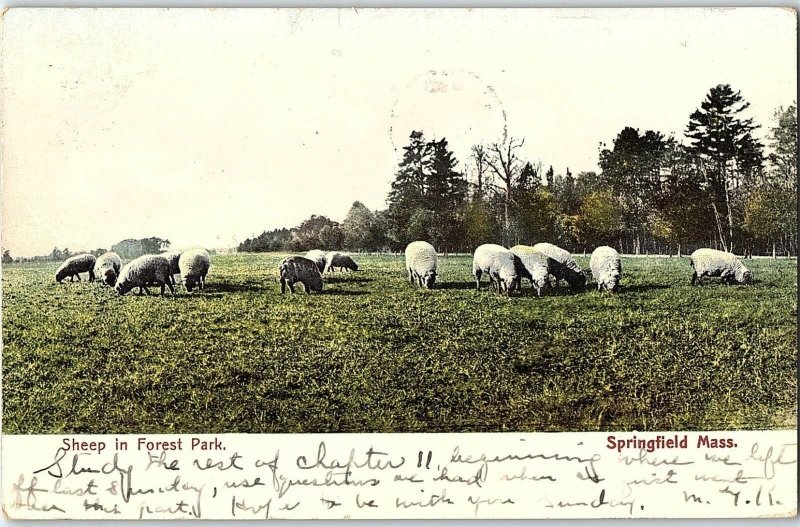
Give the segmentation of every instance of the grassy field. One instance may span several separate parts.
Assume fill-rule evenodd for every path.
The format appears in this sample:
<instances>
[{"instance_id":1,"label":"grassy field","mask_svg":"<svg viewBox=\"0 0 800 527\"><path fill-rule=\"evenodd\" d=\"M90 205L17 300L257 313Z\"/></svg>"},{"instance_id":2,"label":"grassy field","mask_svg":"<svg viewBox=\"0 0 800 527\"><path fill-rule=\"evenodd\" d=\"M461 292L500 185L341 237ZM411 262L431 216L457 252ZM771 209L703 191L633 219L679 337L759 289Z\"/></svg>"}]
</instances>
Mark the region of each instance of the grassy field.
<instances>
[{"instance_id":1,"label":"grassy field","mask_svg":"<svg viewBox=\"0 0 800 527\"><path fill-rule=\"evenodd\" d=\"M182 288L176 297L120 296L96 283L53 283L54 264L12 264L3 267L3 427L5 433L146 433L436 431L503 431L717 429L793 428L796 423L796 260L748 260L758 282L753 286L689 286L690 268L686 258L623 258L623 291L618 295L562 290L537 299L526 286L523 296L510 299L484 291L475 295L469 256L441 258L438 290L415 290L406 281L402 257L364 256L357 258L364 272L326 277L324 295L280 295L276 267L284 254L215 255L205 292L188 296Z\"/></svg>"}]
</instances>

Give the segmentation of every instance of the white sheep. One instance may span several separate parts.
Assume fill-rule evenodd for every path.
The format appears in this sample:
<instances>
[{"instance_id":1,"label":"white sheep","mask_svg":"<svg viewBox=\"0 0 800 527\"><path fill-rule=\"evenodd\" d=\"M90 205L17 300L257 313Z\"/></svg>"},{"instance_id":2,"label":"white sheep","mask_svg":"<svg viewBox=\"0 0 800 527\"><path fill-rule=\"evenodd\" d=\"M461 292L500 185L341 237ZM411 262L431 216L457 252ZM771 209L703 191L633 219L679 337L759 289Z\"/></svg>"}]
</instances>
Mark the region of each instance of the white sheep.
<instances>
[{"instance_id":1,"label":"white sheep","mask_svg":"<svg viewBox=\"0 0 800 527\"><path fill-rule=\"evenodd\" d=\"M534 250L543 254L552 259L556 265L552 273L556 280L556 285L560 279L565 279L572 289L584 287L586 280L586 276L580 267L569 252L555 245L548 243L538 243L533 246Z\"/></svg>"},{"instance_id":2,"label":"white sheep","mask_svg":"<svg viewBox=\"0 0 800 527\"><path fill-rule=\"evenodd\" d=\"M408 244L405 250L405 255L406 267L411 285L417 282L420 287L424 285L427 289L431 289L437 277L437 254L435 249L430 243L423 241L415 241Z\"/></svg>"},{"instance_id":3,"label":"white sheep","mask_svg":"<svg viewBox=\"0 0 800 527\"><path fill-rule=\"evenodd\" d=\"M166 285L174 295L174 278L170 271L169 261L163 255L143 255L130 262L121 269L116 285L116 290L120 295L124 295L135 287L139 287L139 295L145 293L150 294L146 286L155 285L160 286L163 297Z\"/></svg>"},{"instance_id":4,"label":"white sheep","mask_svg":"<svg viewBox=\"0 0 800 527\"><path fill-rule=\"evenodd\" d=\"M526 245L516 245L509 250L519 259L524 271L517 271L520 276L529 280L539 296L548 290L550 283L549 279L551 275L555 270L557 265L555 261L543 254Z\"/></svg>"},{"instance_id":5,"label":"white sheep","mask_svg":"<svg viewBox=\"0 0 800 527\"><path fill-rule=\"evenodd\" d=\"M597 282L597 287L598 291L605 289L608 291L616 291L619 289L622 273L622 266L619 253L611 247L607 246L602 246L595 249L592 254L590 260L590 267L592 274Z\"/></svg>"},{"instance_id":6,"label":"white sheep","mask_svg":"<svg viewBox=\"0 0 800 527\"><path fill-rule=\"evenodd\" d=\"M210 254L204 249L191 249L183 252L180 257L179 262L179 267L181 278L187 291L191 292L196 284L200 290L204 289L206 282L206 276L210 268Z\"/></svg>"},{"instance_id":7,"label":"white sheep","mask_svg":"<svg viewBox=\"0 0 800 527\"><path fill-rule=\"evenodd\" d=\"M114 252L107 252L96 258L94 269L95 275L107 285L114 286L122 266L121 260L118 254Z\"/></svg>"},{"instance_id":8,"label":"white sheep","mask_svg":"<svg viewBox=\"0 0 800 527\"><path fill-rule=\"evenodd\" d=\"M727 284L737 283L742 284L751 284L753 280L753 274L734 254L708 248L702 248L693 252L690 256L690 261L693 271L691 282L692 285L702 285L702 279L707 276L710 277L719 277Z\"/></svg>"},{"instance_id":9,"label":"white sheep","mask_svg":"<svg viewBox=\"0 0 800 527\"><path fill-rule=\"evenodd\" d=\"M488 274L490 282L490 288L499 292L504 291L508 296L518 288L520 280L518 272L519 264L513 253L504 247L494 244L483 244L476 249L473 256L473 275L476 281L476 291L480 291L480 281L483 274Z\"/></svg>"},{"instance_id":10,"label":"white sheep","mask_svg":"<svg viewBox=\"0 0 800 527\"><path fill-rule=\"evenodd\" d=\"M90 282L95 279L94 268L96 261L96 256L89 254L79 254L66 259L58 269L55 274L55 279L59 284L65 278L70 277L70 281L74 281L75 276L80 281L80 273L84 272L88 272Z\"/></svg>"},{"instance_id":11,"label":"white sheep","mask_svg":"<svg viewBox=\"0 0 800 527\"><path fill-rule=\"evenodd\" d=\"M349 254L333 251L326 253L326 263L325 270L332 272L338 267L340 271L346 269L349 271L358 271L358 266Z\"/></svg>"},{"instance_id":12,"label":"white sheep","mask_svg":"<svg viewBox=\"0 0 800 527\"><path fill-rule=\"evenodd\" d=\"M324 272L326 265L326 252L321 250L309 250L304 257L316 263L320 273Z\"/></svg>"}]
</instances>

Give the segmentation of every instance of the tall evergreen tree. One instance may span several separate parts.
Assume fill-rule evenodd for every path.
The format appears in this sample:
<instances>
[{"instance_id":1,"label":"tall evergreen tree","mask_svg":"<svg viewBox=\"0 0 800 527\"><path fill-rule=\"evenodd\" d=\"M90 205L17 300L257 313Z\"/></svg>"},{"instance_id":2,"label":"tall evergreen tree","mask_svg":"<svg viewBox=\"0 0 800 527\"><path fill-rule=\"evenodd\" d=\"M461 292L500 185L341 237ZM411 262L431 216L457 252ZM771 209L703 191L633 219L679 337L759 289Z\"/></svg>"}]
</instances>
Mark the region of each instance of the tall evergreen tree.
<instances>
[{"instance_id":1,"label":"tall evergreen tree","mask_svg":"<svg viewBox=\"0 0 800 527\"><path fill-rule=\"evenodd\" d=\"M734 215L734 193L742 183L743 179L758 171L763 164L762 146L750 133L758 127L751 118L745 118L741 115L749 106L738 91L734 91L729 84L721 84L712 88L699 108L691 114L685 134L691 141L691 148L702 161L704 180L711 192L712 199L711 206L714 212L720 242L724 250L733 252L734 232L736 222Z\"/></svg>"}]
</instances>

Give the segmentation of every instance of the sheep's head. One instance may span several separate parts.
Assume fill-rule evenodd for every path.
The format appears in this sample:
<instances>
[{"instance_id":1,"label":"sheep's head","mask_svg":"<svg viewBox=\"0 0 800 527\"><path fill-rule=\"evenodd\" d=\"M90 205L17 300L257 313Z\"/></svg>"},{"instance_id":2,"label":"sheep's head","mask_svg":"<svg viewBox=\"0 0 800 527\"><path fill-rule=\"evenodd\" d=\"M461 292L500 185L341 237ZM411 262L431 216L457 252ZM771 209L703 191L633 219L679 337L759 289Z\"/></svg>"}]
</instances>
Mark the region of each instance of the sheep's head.
<instances>
[{"instance_id":1,"label":"sheep's head","mask_svg":"<svg viewBox=\"0 0 800 527\"><path fill-rule=\"evenodd\" d=\"M318 273L316 273L308 280L307 285L310 291L316 293L321 293L323 288L323 281L321 275Z\"/></svg>"},{"instance_id":2,"label":"sheep's head","mask_svg":"<svg viewBox=\"0 0 800 527\"><path fill-rule=\"evenodd\" d=\"M124 281L117 282L115 288L117 292L120 296L124 295L133 289L133 285L127 280L122 280Z\"/></svg>"},{"instance_id":3,"label":"sheep's head","mask_svg":"<svg viewBox=\"0 0 800 527\"><path fill-rule=\"evenodd\" d=\"M344 267L352 271L357 271L360 269L359 268L356 262L349 258L348 258L346 262Z\"/></svg>"},{"instance_id":4,"label":"sheep's head","mask_svg":"<svg viewBox=\"0 0 800 527\"><path fill-rule=\"evenodd\" d=\"M748 269L743 266L736 272L736 278L739 283L742 284L748 285L753 283L753 276L752 272Z\"/></svg>"},{"instance_id":5,"label":"sheep's head","mask_svg":"<svg viewBox=\"0 0 800 527\"><path fill-rule=\"evenodd\" d=\"M112 269L107 269L104 274L103 281L106 285L113 286L115 285L117 278L117 273Z\"/></svg>"},{"instance_id":6,"label":"sheep's head","mask_svg":"<svg viewBox=\"0 0 800 527\"><path fill-rule=\"evenodd\" d=\"M198 279L196 277L192 276L182 276L182 278L185 287L188 292L192 292L195 287L198 283Z\"/></svg>"},{"instance_id":7,"label":"sheep's head","mask_svg":"<svg viewBox=\"0 0 800 527\"><path fill-rule=\"evenodd\" d=\"M61 269L56 272L55 277L56 282L61 282L67 275L65 270Z\"/></svg>"},{"instance_id":8,"label":"sheep's head","mask_svg":"<svg viewBox=\"0 0 800 527\"><path fill-rule=\"evenodd\" d=\"M433 286L435 282L437 274L435 270L431 270L426 273L424 277L424 281L426 289L431 289Z\"/></svg>"}]
</instances>

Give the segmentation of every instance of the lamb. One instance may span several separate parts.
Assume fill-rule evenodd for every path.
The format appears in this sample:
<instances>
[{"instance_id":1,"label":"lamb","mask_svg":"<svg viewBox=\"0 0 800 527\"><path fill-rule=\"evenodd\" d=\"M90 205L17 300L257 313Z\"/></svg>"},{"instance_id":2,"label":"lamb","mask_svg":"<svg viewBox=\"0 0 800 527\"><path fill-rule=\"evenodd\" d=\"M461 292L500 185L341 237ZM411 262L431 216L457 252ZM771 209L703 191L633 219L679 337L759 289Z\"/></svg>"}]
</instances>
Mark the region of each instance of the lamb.
<instances>
[{"instance_id":1,"label":"lamb","mask_svg":"<svg viewBox=\"0 0 800 527\"><path fill-rule=\"evenodd\" d=\"M326 263L325 270L332 272L338 267L340 271L346 269L349 271L358 271L358 266L349 254L333 251L326 253Z\"/></svg>"},{"instance_id":2,"label":"lamb","mask_svg":"<svg viewBox=\"0 0 800 527\"><path fill-rule=\"evenodd\" d=\"M480 291L480 279L484 273L488 274L491 288L500 292L504 291L509 296L519 287L520 279L518 272L520 265L511 251L499 245L493 244L483 244L476 249L473 256L473 275L476 281L476 291Z\"/></svg>"},{"instance_id":3,"label":"lamb","mask_svg":"<svg viewBox=\"0 0 800 527\"><path fill-rule=\"evenodd\" d=\"M622 274L622 267L619 253L611 247L607 246L602 246L595 249L592 254L590 260L590 267L592 274L597 282L597 290L600 291L604 288L608 291L618 291Z\"/></svg>"},{"instance_id":4,"label":"lamb","mask_svg":"<svg viewBox=\"0 0 800 527\"><path fill-rule=\"evenodd\" d=\"M691 285L702 285L702 279L707 276L711 277L721 276L722 281L729 285L734 283L743 284L751 284L753 281L753 274L734 254L708 248L702 248L693 252L690 256L690 262L693 269L691 281Z\"/></svg>"},{"instance_id":5,"label":"lamb","mask_svg":"<svg viewBox=\"0 0 800 527\"><path fill-rule=\"evenodd\" d=\"M210 268L210 254L204 249L199 248L197 249L190 249L183 252L179 259L179 270L181 278L187 291L190 293L197 284L200 290L204 289L206 282L206 277Z\"/></svg>"},{"instance_id":6,"label":"lamb","mask_svg":"<svg viewBox=\"0 0 800 527\"><path fill-rule=\"evenodd\" d=\"M405 250L406 267L411 285L417 282L420 287L432 288L435 282L437 275L437 254L435 249L430 243L423 241L415 241L408 244Z\"/></svg>"},{"instance_id":7,"label":"lamb","mask_svg":"<svg viewBox=\"0 0 800 527\"><path fill-rule=\"evenodd\" d=\"M56 282L61 283L66 277L70 277L71 283L76 276L79 282L81 280L80 273L84 272L88 272L89 276L89 281L92 282L95 278L94 269L96 261L96 256L89 254L79 254L66 259L57 270L55 276Z\"/></svg>"},{"instance_id":8,"label":"lamb","mask_svg":"<svg viewBox=\"0 0 800 527\"><path fill-rule=\"evenodd\" d=\"M326 265L326 252L321 250L309 250L304 257L315 262L319 269L320 273L324 272Z\"/></svg>"},{"instance_id":9,"label":"lamb","mask_svg":"<svg viewBox=\"0 0 800 527\"><path fill-rule=\"evenodd\" d=\"M291 256L284 259L279 266L279 271L281 287L281 294L285 294L287 284L292 294L295 294L294 284L298 282L303 284L306 294L315 293L321 293L323 286L322 276L316 262L300 256Z\"/></svg>"},{"instance_id":10,"label":"lamb","mask_svg":"<svg viewBox=\"0 0 800 527\"><path fill-rule=\"evenodd\" d=\"M560 279L564 279L569 285L573 289L583 288L586 281L586 276L580 267L568 251L549 243L538 243L533 246L533 249L545 255L553 260L556 264L551 274L556 278L556 285Z\"/></svg>"},{"instance_id":11,"label":"lamb","mask_svg":"<svg viewBox=\"0 0 800 527\"><path fill-rule=\"evenodd\" d=\"M145 292L150 295L147 285L161 285L161 293L163 297L166 285L174 296L174 278L170 271L170 264L168 259L161 255L143 255L130 262L121 269L116 285L116 290L119 295L124 295L135 287L139 287L139 296Z\"/></svg>"},{"instance_id":12,"label":"lamb","mask_svg":"<svg viewBox=\"0 0 800 527\"><path fill-rule=\"evenodd\" d=\"M549 289L550 284L549 279L550 275L556 272L557 263L552 259L528 246L524 245L517 245L510 249L520 261L524 271L519 273L521 277L528 278L532 286L536 291L538 296L540 296Z\"/></svg>"},{"instance_id":13,"label":"lamb","mask_svg":"<svg viewBox=\"0 0 800 527\"><path fill-rule=\"evenodd\" d=\"M106 252L97 258L94 268L95 275L101 279L108 286L114 286L122 266L121 260L118 254L114 252Z\"/></svg>"}]
</instances>

